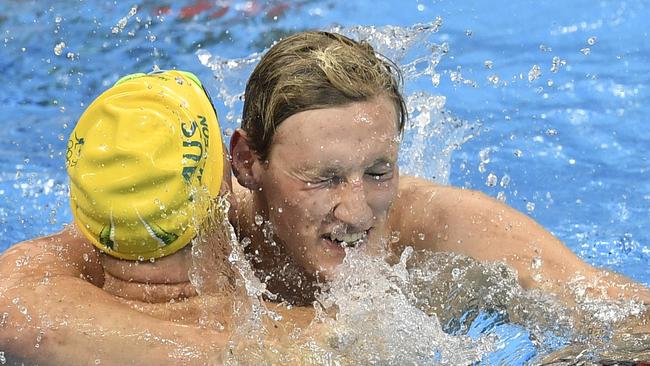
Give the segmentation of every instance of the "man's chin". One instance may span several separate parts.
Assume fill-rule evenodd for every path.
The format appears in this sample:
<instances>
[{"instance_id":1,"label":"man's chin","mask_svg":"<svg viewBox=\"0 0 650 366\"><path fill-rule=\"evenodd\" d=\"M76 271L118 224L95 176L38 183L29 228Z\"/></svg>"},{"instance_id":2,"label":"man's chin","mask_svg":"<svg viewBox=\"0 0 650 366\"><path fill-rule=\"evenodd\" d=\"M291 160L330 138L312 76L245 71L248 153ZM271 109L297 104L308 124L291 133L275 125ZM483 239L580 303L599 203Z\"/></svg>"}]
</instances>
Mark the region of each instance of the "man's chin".
<instances>
[{"instance_id":1,"label":"man's chin","mask_svg":"<svg viewBox=\"0 0 650 366\"><path fill-rule=\"evenodd\" d=\"M327 282L331 280L336 276L338 267L343 261L342 257L341 260L335 261L328 261L328 263L323 263L322 261L318 265L313 267L308 270L318 282Z\"/></svg>"}]
</instances>

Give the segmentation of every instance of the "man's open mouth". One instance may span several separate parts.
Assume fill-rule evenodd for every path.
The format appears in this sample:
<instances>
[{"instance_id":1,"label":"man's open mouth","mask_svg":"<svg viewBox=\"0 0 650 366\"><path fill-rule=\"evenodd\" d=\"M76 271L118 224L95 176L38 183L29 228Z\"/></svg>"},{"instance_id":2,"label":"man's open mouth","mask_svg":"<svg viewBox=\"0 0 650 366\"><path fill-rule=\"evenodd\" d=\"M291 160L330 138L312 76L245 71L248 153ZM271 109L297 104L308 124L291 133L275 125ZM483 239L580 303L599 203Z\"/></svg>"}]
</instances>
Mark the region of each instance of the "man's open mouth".
<instances>
[{"instance_id":1,"label":"man's open mouth","mask_svg":"<svg viewBox=\"0 0 650 366\"><path fill-rule=\"evenodd\" d=\"M356 233L332 233L326 234L321 237L328 240L335 244L340 246L344 248L353 248L359 246L364 243L367 239L368 235L368 230Z\"/></svg>"}]
</instances>

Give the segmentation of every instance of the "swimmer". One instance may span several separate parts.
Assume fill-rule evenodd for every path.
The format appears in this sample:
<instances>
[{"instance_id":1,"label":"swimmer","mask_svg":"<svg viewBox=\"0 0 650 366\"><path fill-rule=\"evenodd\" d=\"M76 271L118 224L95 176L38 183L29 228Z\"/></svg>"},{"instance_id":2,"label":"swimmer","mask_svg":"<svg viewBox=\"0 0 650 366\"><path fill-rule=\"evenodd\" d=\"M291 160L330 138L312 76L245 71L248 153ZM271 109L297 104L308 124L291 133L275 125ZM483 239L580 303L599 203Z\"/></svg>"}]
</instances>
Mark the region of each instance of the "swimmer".
<instances>
[{"instance_id":1,"label":"swimmer","mask_svg":"<svg viewBox=\"0 0 650 366\"><path fill-rule=\"evenodd\" d=\"M303 32L288 37L274 45L262 58L250 77L246 89L241 128L236 130L231 140L232 169L243 190L235 186L238 200L236 226L240 238L249 237L253 243L247 248L259 273L266 273L268 288L292 303L309 303L318 289L314 284L330 279L345 255L346 247L399 257L405 247L440 252L455 252L483 261L502 261L517 270L519 282L526 288L538 288L565 297L566 283L574 277L599 278L611 297L638 298L650 305L650 290L614 273L594 268L583 261L531 218L479 192L440 185L418 178L400 176L397 163L400 137L407 119L404 100L400 91L398 66L376 54L368 44L327 32ZM277 248L264 245L263 222L272 227ZM530 264L539 259L545 264L538 269Z\"/></svg>"},{"instance_id":2,"label":"swimmer","mask_svg":"<svg viewBox=\"0 0 650 366\"><path fill-rule=\"evenodd\" d=\"M229 237L219 224L226 218L219 202L231 195L231 176L216 113L199 80L191 73L174 70L126 76L99 96L84 112L71 134L66 155L66 166L70 181L70 200L74 222L59 233L16 245L2 255L0 267L0 349L10 363L66 365L93 363L96 359L103 364L202 364L218 360L226 346L230 305L236 276L227 260L230 249ZM204 241L201 268L209 268L211 273L198 273L207 285L201 288L201 297L189 278L192 265L192 240L200 232ZM205 311L226 330L221 332L196 326Z\"/></svg>"}]
</instances>

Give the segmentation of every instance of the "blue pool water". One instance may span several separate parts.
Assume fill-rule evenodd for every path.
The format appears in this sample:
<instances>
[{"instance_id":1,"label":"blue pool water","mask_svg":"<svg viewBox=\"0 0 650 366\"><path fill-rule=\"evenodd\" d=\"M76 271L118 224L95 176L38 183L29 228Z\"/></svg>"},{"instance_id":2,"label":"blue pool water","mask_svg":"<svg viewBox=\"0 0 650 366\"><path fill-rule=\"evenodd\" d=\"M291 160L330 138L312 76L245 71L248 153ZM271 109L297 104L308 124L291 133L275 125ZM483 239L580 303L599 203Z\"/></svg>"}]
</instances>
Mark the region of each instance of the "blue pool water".
<instances>
[{"instance_id":1,"label":"blue pool water","mask_svg":"<svg viewBox=\"0 0 650 366\"><path fill-rule=\"evenodd\" d=\"M444 108L468 126L464 142L453 152L448 180L453 184L483 191L531 215L588 262L623 273L650 286L650 170L650 130L646 126L650 108L650 39L647 28L650 4L641 0L620 2L576 0L570 2L506 1L372 1L348 2L326 1L224 1L141 1L131 15L132 3L109 1L81 1L46 4L34 1L4 1L0 6L0 115L4 116L0 133L0 252L17 242L59 230L70 219L63 154L67 137L84 106L121 76L129 73L177 67L197 73L215 97L220 87L195 53L201 49L226 59L239 59L261 51L280 36L299 30L317 28L395 25L405 27L442 20L440 30L432 36L434 43L448 49L435 69L440 76L438 85L406 85L446 97ZM223 117L230 111L216 99L216 106Z\"/></svg>"}]
</instances>

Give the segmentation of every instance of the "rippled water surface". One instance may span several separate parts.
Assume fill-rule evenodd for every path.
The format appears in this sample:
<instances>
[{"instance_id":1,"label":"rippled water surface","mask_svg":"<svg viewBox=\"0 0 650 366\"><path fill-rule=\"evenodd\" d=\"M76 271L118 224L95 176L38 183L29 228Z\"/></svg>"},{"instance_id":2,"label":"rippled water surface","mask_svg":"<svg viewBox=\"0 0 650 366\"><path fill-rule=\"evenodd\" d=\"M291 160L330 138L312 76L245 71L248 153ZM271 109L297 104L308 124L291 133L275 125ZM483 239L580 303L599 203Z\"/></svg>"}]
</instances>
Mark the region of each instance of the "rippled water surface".
<instances>
[{"instance_id":1,"label":"rippled water surface","mask_svg":"<svg viewBox=\"0 0 650 366\"><path fill-rule=\"evenodd\" d=\"M85 105L124 74L176 67L195 72L205 83L219 111L226 136L237 126L241 105L239 94L260 53L280 36L302 29L335 29L357 38L369 39L379 51L399 62L405 70L411 119L402 150L402 170L445 183L481 190L514 206L539 221L588 262L618 271L650 286L650 235L647 230L650 204L650 130L645 126L650 112L650 39L646 26L650 5L643 1L606 2L582 1L542 4L535 1L406 1L380 2L292 1L222 1L206 2L124 2L84 1L54 3L5 1L0 12L0 67L0 112L3 117L0 148L0 252L15 242L55 231L70 220L63 155L66 138ZM566 342L569 325L552 325L545 317L551 304L534 319L503 303L519 302L524 309L542 301L541 295L521 292L506 274L493 303L442 311L433 305L436 292L425 277L459 259L427 258L416 268L372 267L392 279L375 291L391 290L388 306L398 306L403 301L418 305L405 308L406 318L388 318L368 331L381 344L381 334L403 320L438 314L435 322L427 323L431 335L443 328L449 336L431 336L432 344L411 344L431 350L445 340L468 352L455 356L493 364L520 364L558 349ZM340 348L354 354L378 347L376 343L358 343L347 325L358 322L363 313L351 303L341 320ZM409 354L423 357L410 359L394 351L387 364L450 359L443 351L432 355L415 350ZM484 279L501 270L465 263L462 268L478 268ZM345 305L335 290L329 300ZM428 282L423 291L408 287ZM407 340L409 323L400 323ZM447 302L451 290L440 289ZM429 307L423 305L422 298L431 299ZM357 359L359 365L373 360ZM542 333L532 325L541 324Z\"/></svg>"}]
</instances>

